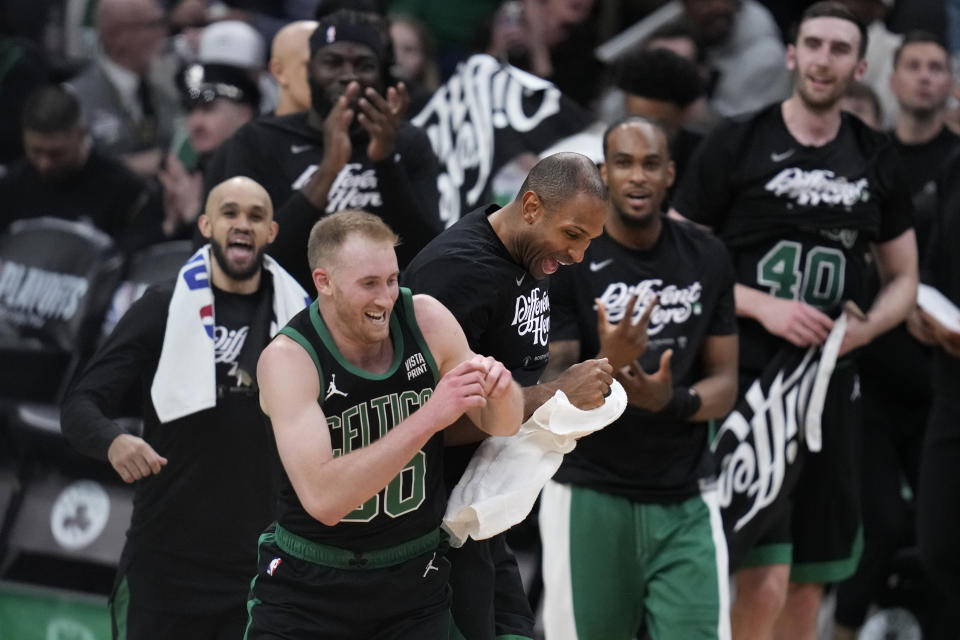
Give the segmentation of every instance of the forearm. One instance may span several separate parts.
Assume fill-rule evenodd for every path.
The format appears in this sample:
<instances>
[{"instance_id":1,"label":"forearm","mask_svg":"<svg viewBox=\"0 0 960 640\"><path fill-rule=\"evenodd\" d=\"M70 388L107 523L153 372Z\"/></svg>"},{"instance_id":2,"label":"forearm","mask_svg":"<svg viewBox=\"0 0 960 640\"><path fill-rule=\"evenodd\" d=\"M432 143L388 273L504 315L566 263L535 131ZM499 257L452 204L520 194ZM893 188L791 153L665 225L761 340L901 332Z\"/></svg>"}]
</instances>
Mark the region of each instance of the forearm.
<instances>
[{"instance_id":1,"label":"forearm","mask_svg":"<svg viewBox=\"0 0 960 640\"><path fill-rule=\"evenodd\" d=\"M126 432L112 420L106 417L94 398L86 394L79 393L70 395L64 402L61 409L61 432L70 444L82 454L106 462L109 447L116 437Z\"/></svg>"},{"instance_id":2,"label":"forearm","mask_svg":"<svg viewBox=\"0 0 960 640\"><path fill-rule=\"evenodd\" d=\"M721 374L706 377L691 386L701 398L701 406L688 420L695 422L700 422L715 419L725 418L733 408L735 404L737 391L737 376L735 371L733 375Z\"/></svg>"},{"instance_id":3,"label":"forearm","mask_svg":"<svg viewBox=\"0 0 960 640\"><path fill-rule=\"evenodd\" d=\"M743 317L761 321L758 315L759 311L771 296L763 291L738 283L734 284L735 309L737 317Z\"/></svg>"},{"instance_id":4,"label":"forearm","mask_svg":"<svg viewBox=\"0 0 960 640\"><path fill-rule=\"evenodd\" d=\"M414 413L383 436L369 445L315 465L315 470L309 479L309 488L306 495L299 495L304 507L311 516L329 526L333 526L352 511L375 495L392 481L436 432L427 416L421 416L421 410Z\"/></svg>"},{"instance_id":5,"label":"forearm","mask_svg":"<svg viewBox=\"0 0 960 640\"><path fill-rule=\"evenodd\" d=\"M434 237L442 231L442 225L439 218L439 199L436 183L436 172L418 178L409 174L403 160L396 162L391 158L375 165L375 170L382 193L390 195L384 201L384 207L392 212L384 217L389 220L394 231L400 236L407 247L419 251Z\"/></svg>"},{"instance_id":6,"label":"forearm","mask_svg":"<svg viewBox=\"0 0 960 640\"><path fill-rule=\"evenodd\" d=\"M556 381L550 381L522 388L523 406L523 421L527 420L537 409L555 395L560 388Z\"/></svg>"},{"instance_id":7,"label":"forearm","mask_svg":"<svg viewBox=\"0 0 960 640\"><path fill-rule=\"evenodd\" d=\"M916 271L897 274L884 284L869 310L866 323L870 329L870 335L874 338L884 333L906 319L910 312L916 305L916 300L918 280Z\"/></svg>"},{"instance_id":8,"label":"forearm","mask_svg":"<svg viewBox=\"0 0 960 640\"><path fill-rule=\"evenodd\" d=\"M480 409L479 422L478 427L487 434L498 436L510 436L517 432L525 416L525 403L523 394L519 385L515 382L511 382L509 390L504 396L492 399L488 398L486 406Z\"/></svg>"}]
</instances>

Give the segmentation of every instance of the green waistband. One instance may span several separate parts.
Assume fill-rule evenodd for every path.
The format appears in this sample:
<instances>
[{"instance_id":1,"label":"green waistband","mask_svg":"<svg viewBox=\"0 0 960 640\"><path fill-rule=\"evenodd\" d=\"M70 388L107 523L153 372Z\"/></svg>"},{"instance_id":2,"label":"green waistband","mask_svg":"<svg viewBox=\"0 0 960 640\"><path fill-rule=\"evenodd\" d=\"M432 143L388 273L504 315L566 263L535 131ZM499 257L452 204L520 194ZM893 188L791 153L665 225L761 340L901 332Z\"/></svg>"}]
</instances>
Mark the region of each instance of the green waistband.
<instances>
[{"instance_id":1,"label":"green waistband","mask_svg":"<svg viewBox=\"0 0 960 640\"><path fill-rule=\"evenodd\" d=\"M437 528L422 536L391 547L365 551L353 551L314 542L294 534L277 524L275 530L275 540L278 547L288 554L301 560L339 569L377 569L396 565L438 548L441 543L441 530Z\"/></svg>"}]
</instances>

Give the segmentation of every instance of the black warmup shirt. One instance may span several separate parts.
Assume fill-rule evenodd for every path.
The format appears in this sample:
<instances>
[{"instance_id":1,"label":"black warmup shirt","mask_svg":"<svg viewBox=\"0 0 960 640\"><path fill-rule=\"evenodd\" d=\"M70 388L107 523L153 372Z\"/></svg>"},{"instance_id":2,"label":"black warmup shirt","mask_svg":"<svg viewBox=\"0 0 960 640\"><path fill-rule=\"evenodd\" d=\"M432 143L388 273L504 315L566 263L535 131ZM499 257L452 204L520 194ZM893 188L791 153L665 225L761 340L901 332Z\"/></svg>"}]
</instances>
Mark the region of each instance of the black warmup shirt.
<instances>
[{"instance_id":1,"label":"black warmup shirt","mask_svg":"<svg viewBox=\"0 0 960 640\"><path fill-rule=\"evenodd\" d=\"M126 572L131 591L143 596L142 602L177 608L187 613L208 613L243 604L256 566L256 546L259 535L274 517L279 466L274 440L261 414L253 372L240 373L238 359L245 342L266 345L268 326L260 336L251 336L249 323L263 296L272 297L267 273L259 292L249 295L231 294L214 288L214 331L217 385L217 407L160 425L149 394L161 352L172 285L153 288L132 305L72 388L62 407L62 432L83 453L105 460L110 443L121 432L110 419L124 415L128 398L142 401L145 440L169 463L159 472L136 482L134 508L120 569Z\"/></svg>"},{"instance_id":2,"label":"black warmup shirt","mask_svg":"<svg viewBox=\"0 0 960 640\"><path fill-rule=\"evenodd\" d=\"M428 244L410 264L402 276L403 283L414 292L433 296L451 311L463 329L470 347L476 353L494 357L506 366L521 387L537 384L549 358L550 304L547 279L535 281L522 265L515 262L486 218L498 209L497 205L490 205L468 214ZM448 489L452 490L479 444L448 448L445 464Z\"/></svg>"},{"instance_id":3,"label":"black warmup shirt","mask_svg":"<svg viewBox=\"0 0 960 640\"><path fill-rule=\"evenodd\" d=\"M0 179L0 232L4 231L14 220L46 216L52 216L73 221L88 221L124 245L124 236L147 200L147 184L117 160L105 156L93 149L84 167L58 180L43 179L25 158L11 166L9 173Z\"/></svg>"},{"instance_id":4,"label":"black warmup shirt","mask_svg":"<svg viewBox=\"0 0 960 640\"><path fill-rule=\"evenodd\" d=\"M295 316L281 332L301 345L313 357L319 376L322 395L318 400L326 417L334 456L344 455L374 442L428 401L439 379L437 365L416 322L412 298L408 289L402 288L390 318L390 336L393 342L394 356L390 369L380 375L362 370L348 362L339 351L320 313L316 301ZM443 433L437 433L429 440L404 469L385 488L331 527L316 520L305 511L286 473L282 475L278 523L292 532L313 541L355 551L365 551L397 545L425 534L440 525L446 506L446 494L443 487Z\"/></svg>"},{"instance_id":5,"label":"black warmup shirt","mask_svg":"<svg viewBox=\"0 0 960 640\"><path fill-rule=\"evenodd\" d=\"M313 207L300 191L320 165L323 158L323 134L307 125L307 111L285 116L267 116L247 123L220 147L205 169L205 186L207 191L220 182L236 175L251 177L266 189L273 202L279 233L269 252L308 291L314 290L307 261L307 241L311 227L322 215L346 209L359 209L378 215L402 238L397 253L401 270L427 242L442 230L439 213L437 180L439 165L425 132L405 122L397 131L395 156L375 165L367 157L368 135L361 129L351 134L352 150L350 158L331 187L326 208L322 210Z\"/></svg>"},{"instance_id":6,"label":"black warmup shirt","mask_svg":"<svg viewBox=\"0 0 960 640\"><path fill-rule=\"evenodd\" d=\"M674 208L686 217L713 228L728 247L733 258L737 282L783 298L799 299L835 315L845 300L853 300L866 311L869 307L865 279L868 243L890 241L912 226L912 207L897 155L889 136L871 130L857 118L844 113L836 139L820 147L801 146L788 131L778 103L749 116L720 124L702 143L674 199ZM769 358L785 341L766 332L759 323L745 318L741 319L740 362L742 371L760 372Z\"/></svg>"},{"instance_id":7,"label":"black warmup shirt","mask_svg":"<svg viewBox=\"0 0 960 640\"><path fill-rule=\"evenodd\" d=\"M900 142L895 135L891 135L902 162L905 184L913 200L915 216L914 220L918 247L922 255L926 249L937 212L938 198L937 178L951 154L960 148L960 137L944 126L938 135L926 143L910 145Z\"/></svg>"},{"instance_id":8,"label":"black warmup shirt","mask_svg":"<svg viewBox=\"0 0 960 640\"><path fill-rule=\"evenodd\" d=\"M640 305L633 314L636 321L655 294L659 296L658 308L653 312L648 331L649 345L640 362L647 373L657 371L662 352L672 348L671 369L674 385L689 386L703 378L701 347L708 336L733 335L737 330L733 295L734 275L728 255L721 241L693 225L664 217L662 232L656 244L649 250L639 251L622 246L605 233L591 243L581 263L561 270L551 278L552 320L552 340L579 340L581 360L596 357L599 349L595 300L599 299L611 323L623 322L628 299L638 293ZM715 472L708 448L706 423L671 420L629 405L623 416L605 429L580 439L575 450L565 456L555 481L582 485L642 502L680 500L699 493L699 480Z\"/></svg>"}]
</instances>

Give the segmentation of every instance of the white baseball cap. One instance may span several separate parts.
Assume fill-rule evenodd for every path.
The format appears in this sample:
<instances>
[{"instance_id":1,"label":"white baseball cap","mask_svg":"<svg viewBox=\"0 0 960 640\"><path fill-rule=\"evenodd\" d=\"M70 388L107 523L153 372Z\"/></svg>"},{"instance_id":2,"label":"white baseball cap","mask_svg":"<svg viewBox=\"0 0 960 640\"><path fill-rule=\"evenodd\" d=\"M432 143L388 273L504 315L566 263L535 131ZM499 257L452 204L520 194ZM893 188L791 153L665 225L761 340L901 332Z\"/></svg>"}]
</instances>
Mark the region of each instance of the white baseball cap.
<instances>
[{"instance_id":1,"label":"white baseball cap","mask_svg":"<svg viewBox=\"0 0 960 640\"><path fill-rule=\"evenodd\" d=\"M206 64L221 64L239 67L263 69L265 64L265 44L263 38L255 29L245 22L231 20L212 23L203 30L200 41L198 57L198 62Z\"/></svg>"}]
</instances>

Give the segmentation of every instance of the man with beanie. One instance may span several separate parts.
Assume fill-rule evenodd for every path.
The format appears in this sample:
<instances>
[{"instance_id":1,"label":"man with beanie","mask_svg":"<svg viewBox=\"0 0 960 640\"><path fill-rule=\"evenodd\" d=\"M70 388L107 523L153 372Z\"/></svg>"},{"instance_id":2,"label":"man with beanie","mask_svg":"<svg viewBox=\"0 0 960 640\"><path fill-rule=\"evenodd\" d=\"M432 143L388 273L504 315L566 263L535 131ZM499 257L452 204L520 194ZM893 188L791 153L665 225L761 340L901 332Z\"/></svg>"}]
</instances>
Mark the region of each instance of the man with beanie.
<instances>
[{"instance_id":1,"label":"man with beanie","mask_svg":"<svg viewBox=\"0 0 960 640\"><path fill-rule=\"evenodd\" d=\"M402 120L409 99L403 84L388 88L389 40L382 16L342 9L323 18L310 39L311 56L307 66L312 105L308 111L284 116L265 117L247 124L222 146L205 171L205 184L213 185L232 175L247 175L264 185L277 207L277 219L282 229L270 253L307 287L311 281L303 246L312 226L321 216L345 209L363 209L382 217L404 241L397 249L401 269L440 229L437 182L438 164L425 133Z\"/></svg>"}]
</instances>

